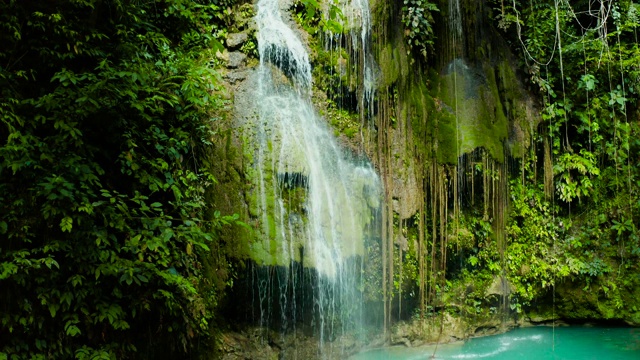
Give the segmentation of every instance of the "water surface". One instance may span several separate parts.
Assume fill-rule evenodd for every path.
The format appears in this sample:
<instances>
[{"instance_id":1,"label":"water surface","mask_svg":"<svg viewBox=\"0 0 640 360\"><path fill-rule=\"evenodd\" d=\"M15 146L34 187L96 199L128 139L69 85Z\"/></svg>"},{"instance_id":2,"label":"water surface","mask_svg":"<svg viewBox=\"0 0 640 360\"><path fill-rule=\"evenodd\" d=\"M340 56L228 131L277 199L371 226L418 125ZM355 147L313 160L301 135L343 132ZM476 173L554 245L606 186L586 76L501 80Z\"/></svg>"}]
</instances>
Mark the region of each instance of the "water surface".
<instances>
[{"instance_id":1,"label":"water surface","mask_svg":"<svg viewBox=\"0 0 640 360\"><path fill-rule=\"evenodd\" d=\"M640 360L640 328L569 327L554 328L549 327L533 327L516 329L504 334L472 339L462 343L439 345L436 350L434 346L415 348L394 347L358 354L350 359L355 360L414 360L431 359L435 349L435 359L539 359L578 360L589 359L624 360L629 359Z\"/></svg>"}]
</instances>

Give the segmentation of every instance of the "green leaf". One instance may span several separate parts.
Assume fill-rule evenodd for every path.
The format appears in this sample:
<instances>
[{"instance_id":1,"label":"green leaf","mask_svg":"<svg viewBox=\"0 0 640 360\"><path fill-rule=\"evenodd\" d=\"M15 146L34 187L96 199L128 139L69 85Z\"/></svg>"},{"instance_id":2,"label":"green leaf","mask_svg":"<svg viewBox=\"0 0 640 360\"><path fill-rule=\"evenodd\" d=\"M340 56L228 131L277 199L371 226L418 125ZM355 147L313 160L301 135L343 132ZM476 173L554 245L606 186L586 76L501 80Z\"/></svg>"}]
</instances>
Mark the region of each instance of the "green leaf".
<instances>
[{"instance_id":1,"label":"green leaf","mask_svg":"<svg viewBox=\"0 0 640 360\"><path fill-rule=\"evenodd\" d=\"M469 262L472 266L476 266L478 263L478 258L474 256L470 256L468 260Z\"/></svg>"},{"instance_id":2,"label":"green leaf","mask_svg":"<svg viewBox=\"0 0 640 360\"><path fill-rule=\"evenodd\" d=\"M72 228L72 224L73 222L72 218L71 218L67 216L63 218L60 224L60 226L63 232L71 232Z\"/></svg>"},{"instance_id":3,"label":"green leaf","mask_svg":"<svg viewBox=\"0 0 640 360\"><path fill-rule=\"evenodd\" d=\"M59 305L51 303L48 306L48 308L52 317L55 318L56 315L59 308Z\"/></svg>"},{"instance_id":4,"label":"green leaf","mask_svg":"<svg viewBox=\"0 0 640 360\"><path fill-rule=\"evenodd\" d=\"M82 333L81 332L80 329L75 325L79 322L77 320L70 320L66 322L65 327L65 331L68 336L74 337Z\"/></svg>"},{"instance_id":5,"label":"green leaf","mask_svg":"<svg viewBox=\"0 0 640 360\"><path fill-rule=\"evenodd\" d=\"M59 269L60 267L56 260L55 260L52 258L45 258L44 262L46 267L47 266L50 270L51 269L53 265L54 266Z\"/></svg>"}]
</instances>

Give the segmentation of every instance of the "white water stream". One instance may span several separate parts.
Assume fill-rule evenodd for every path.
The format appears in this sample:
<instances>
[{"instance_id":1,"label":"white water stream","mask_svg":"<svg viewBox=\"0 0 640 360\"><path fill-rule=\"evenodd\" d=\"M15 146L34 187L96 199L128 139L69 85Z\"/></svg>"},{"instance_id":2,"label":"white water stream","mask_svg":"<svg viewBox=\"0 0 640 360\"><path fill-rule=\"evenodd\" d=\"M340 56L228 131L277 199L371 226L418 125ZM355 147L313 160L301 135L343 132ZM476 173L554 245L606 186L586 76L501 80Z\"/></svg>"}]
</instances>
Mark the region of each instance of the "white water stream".
<instances>
[{"instance_id":1,"label":"white water stream","mask_svg":"<svg viewBox=\"0 0 640 360\"><path fill-rule=\"evenodd\" d=\"M278 0L259 0L256 19L258 27L258 45L260 56L255 102L258 117L253 124L257 144L254 159L257 205L262 241L252 245L253 257L259 265L280 266L277 278L261 276L257 281L262 326L271 326L278 321L283 328L295 328L296 303L300 297L295 294L302 281L314 281L306 287L313 289L313 326L317 329L322 345L327 335L333 336L355 330L362 324L362 257L365 252L366 233L370 233L380 201L381 187L379 179L373 168L366 160L353 155L337 143L332 131L314 109L310 99L312 80L308 53ZM316 271L316 275L301 278L294 269L294 263ZM271 319L273 304L277 302L281 319ZM273 293L279 293L278 301L272 299Z\"/></svg>"},{"instance_id":2,"label":"white water stream","mask_svg":"<svg viewBox=\"0 0 640 360\"><path fill-rule=\"evenodd\" d=\"M374 101L376 81L376 68L371 49L371 39L372 23L370 7L368 0L339 0L334 3L340 10L342 14L337 20L342 25L344 32L336 34L330 33L326 34L328 39L325 42L327 49L331 51L340 51L341 46L343 46L345 35L349 38L351 52L349 55L350 61L356 65L358 102L359 111L363 121L370 120L374 111ZM329 17L328 10L324 17Z\"/></svg>"}]
</instances>

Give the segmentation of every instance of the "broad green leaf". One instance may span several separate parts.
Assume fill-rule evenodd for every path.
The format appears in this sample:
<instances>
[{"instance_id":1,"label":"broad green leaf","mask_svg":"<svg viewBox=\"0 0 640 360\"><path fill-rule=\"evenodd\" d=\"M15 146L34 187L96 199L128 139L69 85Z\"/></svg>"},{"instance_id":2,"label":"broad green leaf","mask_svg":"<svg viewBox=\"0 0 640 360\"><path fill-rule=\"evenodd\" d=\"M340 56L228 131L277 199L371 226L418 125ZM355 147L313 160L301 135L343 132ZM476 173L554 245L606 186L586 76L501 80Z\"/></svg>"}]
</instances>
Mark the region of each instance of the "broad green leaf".
<instances>
[{"instance_id":1,"label":"broad green leaf","mask_svg":"<svg viewBox=\"0 0 640 360\"><path fill-rule=\"evenodd\" d=\"M63 218L60 224L61 230L64 232L71 232L73 224L73 219L67 216Z\"/></svg>"}]
</instances>

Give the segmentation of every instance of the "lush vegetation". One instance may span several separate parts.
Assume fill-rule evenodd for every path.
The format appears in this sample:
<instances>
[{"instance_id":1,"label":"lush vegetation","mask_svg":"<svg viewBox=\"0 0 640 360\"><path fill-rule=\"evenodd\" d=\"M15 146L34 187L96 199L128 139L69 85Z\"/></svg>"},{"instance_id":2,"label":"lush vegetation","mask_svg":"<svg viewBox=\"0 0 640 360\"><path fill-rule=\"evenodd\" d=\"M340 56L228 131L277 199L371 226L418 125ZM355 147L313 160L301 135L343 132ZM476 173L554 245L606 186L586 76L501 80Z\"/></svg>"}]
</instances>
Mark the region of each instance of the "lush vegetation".
<instances>
[{"instance_id":1,"label":"lush vegetation","mask_svg":"<svg viewBox=\"0 0 640 360\"><path fill-rule=\"evenodd\" d=\"M498 23L505 31L514 48L522 54L521 66L528 71L532 87L543 100L542 120L535 139L537 151L532 150L524 160L521 179L512 181L510 187L513 204L509 269L520 297L526 302L539 295L541 290L555 284L561 295L584 296L597 310L566 309L562 316L569 317L623 318L637 322L637 296L640 248L637 220L640 215L640 201L637 184L639 163L636 155L640 150L637 100L640 81L640 53L637 40L640 7L632 1L598 2L595 6L589 2L544 1L533 4L526 2L495 3ZM549 157L546 195L544 181L534 178L536 161L543 164L542 157ZM529 257L535 253L534 262Z\"/></svg>"},{"instance_id":2,"label":"lush vegetation","mask_svg":"<svg viewBox=\"0 0 640 360\"><path fill-rule=\"evenodd\" d=\"M637 183L640 175L637 155L640 150L638 112L640 77L640 51L637 38L640 6L632 1L607 2L525 1L492 1L493 25L507 41L519 59L518 66L527 74L525 82L531 95L539 99L540 117L526 142L531 144L521 157L504 159L511 171L495 171L503 166L485 167L490 162L471 160L472 168L457 167L480 189L489 185L501 192L508 193L508 201L502 202L499 195L487 189L489 195L461 205L460 214L452 204L446 210L452 220L435 219L427 231L445 227L449 239L427 238L427 247L435 250L428 261L435 264L434 273L448 272L443 280L432 285L439 299L432 302L432 306L454 306L453 313L472 315L496 312L497 294L488 290L497 277L508 278L509 307L516 315L525 312L539 320L550 320L554 315L566 319L617 319L640 325L639 281L640 237L637 224L640 213L640 199ZM410 251L406 256L403 272L406 293L417 286L420 276L411 270L416 258ZM453 203L459 198L454 187L454 170L445 166ZM450 260L445 266L436 259L443 254ZM477 182L480 174L490 181ZM433 213L441 210L427 207L426 211Z\"/></svg>"},{"instance_id":3,"label":"lush vegetation","mask_svg":"<svg viewBox=\"0 0 640 360\"><path fill-rule=\"evenodd\" d=\"M385 120L412 131L415 148L404 149L379 137L378 147L382 147L381 165L397 157L414 166L424 179L423 202L413 218L391 220L394 236L407 236L408 246L390 245L393 255L391 301L399 308L402 301L421 301L417 316L431 316L444 312L469 319L499 314L499 306L518 317L525 313L538 320L550 320L553 316L574 319L617 319L640 325L639 281L640 240L637 220L640 215L640 198L637 185L640 148L638 114L640 76L638 38L640 7L635 1L490 1L486 7L473 1L459 1L464 38L456 56L465 58L457 63L448 53L450 39L433 36L450 36L452 9L445 1L437 2L439 13L426 1L404 1L402 6L379 5L382 23L404 21L403 44L392 35L379 46L379 63L383 71L379 92L380 115L378 126L385 128ZM441 131L448 115L459 112L460 104L441 95L446 83L438 80L461 64L458 81L470 71L487 84L495 76L497 93L509 122L509 142L518 142L517 146L508 145L512 153L492 152L487 147L464 154L456 153L450 164L435 163L429 151L448 144L434 140L433 128ZM415 59L427 58L427 68L434 68L432 78L424 79L410 59L406 61L397 51L402 49ZM533 98L536 116L530 119L513 98ZM398 176L412 168L404 164L380 176ZM436 49L432 59L424 49L423 43ZM472 129L484 137L498 135ZM453 88L461 98L472 95ZM426 146L425 155L415 150ZM517 91L520 82L526 91Z\"/></svg>"},{"instance_id":4,"label":"lush vegetation","mask_svg":"<svg viewBox=\"0 0 640 360\"><path fill-rule=\"evenodd\" d=\"M213 174L217 164L211 154L218 138L211 125L224 112L214 55L226 34L234 28L233 0L169 0L142 2L113 0L25 1L9 0L0 3L0 235L0 359L43 359L184 358L209 347L215 312L229 278L228 251L219 245L221 228L237 219L223 216L208 205L217 185ZM498 305L510 306L515 314L542 312L540 319L550 319L549 306L562 317L581 319L623 319L640 325L640 195L638 191L640 139L637 104L640 99L640 51L637 38L640 6L632 1L490 1L493 25L517 55L530 94L539 100L540 116L518 156L493 159L486 149L463 155L468 164L437 164L437 133L453 110L433 88L437 74L419 73L434 64L445 39L436 39L439 16L446 16L445 2L418 0L379 4L378 17L391 16L396 36L379 26L373 36L381 69L376 105L377 122L367 154L376 161L388 187L398 177L415 172L422 183L413 195L419 199L414 216L402 220L395 211L393 194L388 192L384 239L367 250L376 256L363 284L368 301L386 303L385 325L391 324L391 310L421 318L447 312L472 318L499 314ZM325 49L321 38L330 32L336 39L352 30L334 1L329 2L324 15L318 0L294 1L293 18L312 36L315 85L332 99L325 110L337 134L355 142L360 125L356 95L360 61L350 50L349 37L336 49ZM508 279L509 289L490 290L501 277ZM393 138L392 131L410 131L414 137ZM253 39L240 50L255 56ZM499 300L500 291L512 293L505 305Z\"/></svg>"},{"instance_id":5,"label":"lush vegetation","mask_svg":"<svg viewBox=\"0 0 640 360\"><path fill-rule=\"evenodd\" d=\"M222 104L215 86L217 81L212 61L224 14L219 7L228 5L229 1L170 0L147 2L82 0L68 1L9 1L0 2L0 223L0 359L49 359L182 358L198 345L204 346L220 291L212 283L224 283L224 276L213 270L212 251L218 228L235 219L223 216L207 207L206 195L216 182L211 173L210 147L216 139L210 128Z\"/></svg>"},{"instance_id":6,"label":"lush vegetation","mask_svg":"<svg viewBox=\"0 0 640 360\"><path fill-rule=\"evenodd\" d=\"M432 287L433 296L426 295L427 308L435 313L440 310L469 317L496 314L500 303L515 314L527 314L538 320L549 320L554 316L566 319L587 320L617 319L640 325L640 303L638 299L640 284L640 234L637 226L640 215L639 172L640 132L638 107L640 79L640 50L637 37L640 24L640 6L632 1L607 2L525 1L491 1L493 26L508 43L525 75L524 82L531 96L539 101L540 116L525 142L531 145L520 155L507 158L500 164L468 154L464 157L470 165L458 164L457 169L441 164L451 197L448 203L427 192L426 199L437 199L424 209L434 220L425 226L426 256L426 274L434 273L420 285L420 249L409 249L397 266L396 284L404 284L404 290L397 287L395 295L416 293L417 287ZM395 221L396 231L406 232L420 245L420 219L418 215L407 226ZM476 184L475 196L467 187L460 196L456 186L456 172L463 172L467 182ZM508 279L507 289L495 289L496 278ZM472 9L474 5L461 0L462 9ZM502 199L500 193L508 194L508 199ZM447 213L450 220L437 215ZM499 299L505 293L511 294L508 298Z\"/></svg>"},{"instance_id":7,"label":"lush vegetation","mask_svg":"<svg viewBox=\"0 0 640 360\"><path fill-rule=\"evenodd\" d=\"M427 0L404 0L402 10L402 22L405 28L405 35L410 49L419 57L427 58L429 54L433 52L435 38L433 25L434 21L432 12L437 12L438 8L435 4Z\"/></svg>"}]
</instances>

